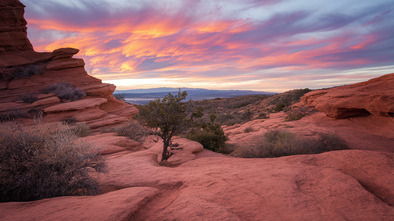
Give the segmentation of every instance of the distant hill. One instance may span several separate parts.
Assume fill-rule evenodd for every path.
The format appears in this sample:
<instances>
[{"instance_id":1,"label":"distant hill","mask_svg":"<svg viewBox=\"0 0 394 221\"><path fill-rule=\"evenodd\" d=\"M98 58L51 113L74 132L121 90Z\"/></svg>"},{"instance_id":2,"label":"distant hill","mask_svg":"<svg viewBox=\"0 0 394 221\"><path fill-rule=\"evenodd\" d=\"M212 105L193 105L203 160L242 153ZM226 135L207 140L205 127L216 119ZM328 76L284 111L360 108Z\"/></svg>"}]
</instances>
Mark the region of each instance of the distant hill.
<instances>
[{"instance_id":1,"label":"distant hill","mask_svg":"<svg viewBox=\"0 0 394 221\"><path fill-rule=\"evenodd\" d=\"M219 98L228 98L247 95L272 95L277 93L257 91L245 90L213 90L197 88L181 88L182 91L187 91L188 94L187 99L198 100L203 100ZM116 90L113 94L120 94L124 96L126 101L130 103L139 104L146 104L150 101L155 99L162 98L169 93L173 94L178 92L179 88L169 88L163 87L161 88L144 89L124 90Z\"/></svg>"}]
</instances>

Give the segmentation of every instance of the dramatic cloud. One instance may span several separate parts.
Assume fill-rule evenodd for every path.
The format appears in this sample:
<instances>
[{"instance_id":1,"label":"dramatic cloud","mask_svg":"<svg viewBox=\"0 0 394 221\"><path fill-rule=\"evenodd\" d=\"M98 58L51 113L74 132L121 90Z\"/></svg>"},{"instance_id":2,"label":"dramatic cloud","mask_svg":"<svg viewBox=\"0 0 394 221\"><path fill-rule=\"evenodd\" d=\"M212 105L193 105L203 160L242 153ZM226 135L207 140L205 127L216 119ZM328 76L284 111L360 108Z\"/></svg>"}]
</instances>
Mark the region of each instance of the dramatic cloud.
<instances>
[{"instance_id":1,"label":"dramatic cloud","mask_svg":"<svg viewBox=\"0 0 394 221\"><path fill-rule=\"evenodd\" d=\"M72 0L68 1L52 0L21 0L26 6L26 17L28 21L28 34L36 50L43 51L53 50L60 47L73 47L81 49L79 56L86 60L88 72L108 82L117 84L119 88L143 88L163 86L245 89L280 91L301 87L316 88L351 83L394 71L394 7L390 0L363 2L353 0L312 2L304 0L289 1L281 0L224 0L220 1L198 0L141 0L137 1L115 0Z\"/></svg>"}]
</instances>

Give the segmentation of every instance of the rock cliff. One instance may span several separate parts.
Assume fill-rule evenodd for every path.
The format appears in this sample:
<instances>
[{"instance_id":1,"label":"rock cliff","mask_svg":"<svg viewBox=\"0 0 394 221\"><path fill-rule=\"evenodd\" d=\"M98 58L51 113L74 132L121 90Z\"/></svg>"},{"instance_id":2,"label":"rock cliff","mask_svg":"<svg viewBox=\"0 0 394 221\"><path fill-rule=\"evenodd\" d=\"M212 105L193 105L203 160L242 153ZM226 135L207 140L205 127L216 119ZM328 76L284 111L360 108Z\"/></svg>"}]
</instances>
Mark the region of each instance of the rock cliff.
<instances>
[{"instance_id":1,"label":"rock cliff","mask_svg":"<svg viewBox=\"0 0 394 221\"><path fill-rule=\"evenodd\" d=\"M51 122L73 117L78 121L85 122L92 128L96 128L127 121L139 111L131 105L116 99L112 94L115 89L115 85L103 83L101 80L88 75L84 68L84 60L72 57L80 51L72 48L61 48L51 52L38 53L34 51L30 42L27 37L26 22L23 17L24 11L24 5L17 0L8 0L0 2L0 104L0 115L4 118L22 117L23 123L32 123L34 118L47 122ZM59 98L56 94L46 93L45 89L59 83L67 83L85 95L80 100L74 101ZM17 111L18 116L14 116Z\"/></svg>"}]
</instances>

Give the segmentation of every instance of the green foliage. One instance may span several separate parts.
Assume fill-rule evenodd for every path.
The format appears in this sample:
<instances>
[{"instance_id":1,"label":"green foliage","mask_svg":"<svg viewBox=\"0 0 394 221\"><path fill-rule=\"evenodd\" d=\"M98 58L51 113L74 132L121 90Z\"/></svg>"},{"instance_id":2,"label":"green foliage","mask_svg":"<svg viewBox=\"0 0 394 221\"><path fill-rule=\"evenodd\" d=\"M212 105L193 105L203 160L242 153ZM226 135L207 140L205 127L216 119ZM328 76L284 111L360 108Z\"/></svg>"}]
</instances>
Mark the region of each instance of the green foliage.
<instances>
[{"instance_id":1,"label":"green foliage","mask_svg":"<svg viewBox=\"0 0 394 221\"><path fill-rule=\"evenodd\" d=\"M163 144L162 161L166 160L171 156L168 150L172 137L177 134L181 132L184 127L188 122L186 113L187 107L182 101L186 99L187 93L186 91L182 92L179 90L178 94L174 95L170 93L162 99L158 99L150 102L146 105L140 106L139 117L148 127L158 130L157 134L162 138Z\"/></svg>"},{"instance_id":2,"label":"green foliage","mask_svg":"<svg viewBox=\"0 0 394 221\"><path fill-rule=\"evenodd\" d=\"M283 130L271 130L266 133L260 142L254 144L248 147L241 148L235 155L248 158L250 157L254 158L259 157L263 158L268 157L277 157L290 155L303 154L315 154L324 152L328 151L346 149L348 148L345 142L335 134L329 134L319 133L316 138L304 138L298 137L294 134Z\"/></svg>"},{"instance_id":3,"label":"green foliage","mask_svg":"<svg viewBox=\"0 0 394 221\"><path fill-rule=\"evenodd\" d=\"M97 193L98 185L96 181L89 175L94 171L103 171L105 166L103 159L98 155L96 150L92 150L86 145L76 141L76 137L72 128L65 125L60 125L51 128L42 126L25 130L14 124L0 124L0 198L2 202L13 201L27 201L66 195L84 195Z\"/></svg>"},{"instance_id":4,"label":"green foliage","mask_svg":"<svg viewBox=\"0 0 394 221\"><path fill-rule=\"evenodd\" d=\"M205 149L208 149L217 152L223 152L223 150L225 146L225 142L228 138L225 135L223 130L220 125L215 123L216 115L211 115L210 118L210 122L208 123L202 123L191 130L185 137L191 140L197 141L198 142L202 144Z\"/></svg>"},{"instance_id":5,"label":"green foliage","mask_svg":"<svg viewBox=\"0 0 394 221\"><path fill-rule=\"evenodd\" d=\"M284 103L279 103L274 107L273 111L274 109L274 112L279 112L283 110L286 106Z\"/></svg>"},{"instance_id":6,"label":"green foliage","mask_svg":"<svg viewBox=\"0 0 394 221\"><path fill-rule=\"evenodd\" d=\"M72 101L75 101L80 99L85 96L86 96L86 93L81 90L77 89L72 85L69 83L66 82L62 83L54 84L44 89L44 93L53 93L55 94L61 99Z\"/></svg>"}]
</instances>

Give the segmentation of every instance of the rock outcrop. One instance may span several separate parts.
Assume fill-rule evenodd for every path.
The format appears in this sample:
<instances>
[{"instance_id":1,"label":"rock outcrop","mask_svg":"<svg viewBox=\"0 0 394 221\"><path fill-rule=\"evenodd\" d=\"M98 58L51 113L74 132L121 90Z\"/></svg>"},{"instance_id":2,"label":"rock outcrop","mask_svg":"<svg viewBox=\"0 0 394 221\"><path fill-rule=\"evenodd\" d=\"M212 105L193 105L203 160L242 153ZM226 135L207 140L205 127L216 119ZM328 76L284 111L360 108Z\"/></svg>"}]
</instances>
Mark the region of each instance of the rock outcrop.
<instances>
[{"instance_id":1,"label":"rock outcrop","mask_svg":"<svg viewBox=\"0 0 394 221\"><path fill-rule=\"evenodd\" d=\"M365 82L327 89L313 91L306 94L301 100L305 104L309 106L314 107L318 110L324 112L329 116L337 119L353 117L359 117L373 115L392 117L394 117L394 73L392 74L388 74Z\"/></svg>"},{"instance_id":2,"label":"rock outcrop","mask_svg":"<svg viewBox=\"0 0 394 221\"><path fill-rule=\"evenodd\" d=\"M42 122L49 122L58 121L66 117L73 117L96 128L128 121L132 117L139 111L134 106L118 100L112 95L115 89L115 85L103 83L101 80L88 75L84 68L84 60L72 57L80 51L73 48L62 48L49 52L39 53L34 51L26 32L26 22L23 17L24 5L17 0L4 0L0 4L0 116L7 116L17 111L29 119L21 119L25 123L32 123L36 113L42 114ZM67 82L87 95L80 100L71 102L64 99L59 99L55 94L46 94L44 89L55 84ZM26 97L31 97L33 102L26 102Z\"/></svg>"},{"instance_id":3,"label":"rock outcrop","mask_svg":"<svg viewBox=\"0 0 394 221\"><path fill-rule=\"evenodd\" d=\"M33 47L27 37L26 26L26 21L23 16L24 12L24 5L18 1L12 0L2 0L0 3L0 55L6 51L33 51Z\"/></svg>"}]
</instances>

